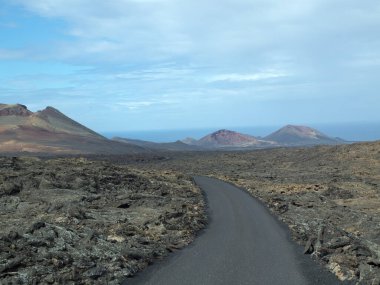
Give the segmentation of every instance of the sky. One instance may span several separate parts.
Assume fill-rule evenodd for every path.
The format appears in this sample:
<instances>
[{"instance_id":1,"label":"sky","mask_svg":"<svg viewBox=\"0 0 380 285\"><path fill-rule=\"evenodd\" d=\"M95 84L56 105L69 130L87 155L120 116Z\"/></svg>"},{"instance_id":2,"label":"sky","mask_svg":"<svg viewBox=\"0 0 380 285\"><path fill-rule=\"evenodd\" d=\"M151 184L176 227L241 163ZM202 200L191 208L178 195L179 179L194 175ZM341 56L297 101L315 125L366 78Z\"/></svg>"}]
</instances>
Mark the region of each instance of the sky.
<instances>
[{"instance_id":1,"label":"sky","mask_svg":"<svg viewBox=\"0 0 380 285\"><path fill-rule=\"evenodd\" d=\"M299 124L380 123L380 0L200 0L0 0L0 103L25 103L33 112L51 105L72 118L99 132L175 129L245 127Z\"/></svg>"}]
</instances>

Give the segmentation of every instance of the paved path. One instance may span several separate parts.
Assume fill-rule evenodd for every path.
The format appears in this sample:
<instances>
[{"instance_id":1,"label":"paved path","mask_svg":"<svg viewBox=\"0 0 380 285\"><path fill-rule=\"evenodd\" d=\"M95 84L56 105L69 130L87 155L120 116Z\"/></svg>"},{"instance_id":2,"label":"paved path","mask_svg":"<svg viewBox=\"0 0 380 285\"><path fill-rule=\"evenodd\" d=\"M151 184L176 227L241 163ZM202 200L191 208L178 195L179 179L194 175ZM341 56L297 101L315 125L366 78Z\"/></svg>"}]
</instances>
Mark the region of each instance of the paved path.
<instances>
[{"instance_id":1,"label":"paved path","mask_svg":"<svg viewBox=\"0 0 380 285\"><path fill-rule=\"evenodd\" d=\"M125 281L125 285L145 284L160 285L241 285L247 284L274 285L339 284L336 278L322 269L311 260L309 256L302 255L300 248L290 241L289 234L285 226L278 222L261 203L242 190L216 179L196 176L195 181L203 190L207 197L210 220L207 229L197 238L193 244L171 256L166 260L153 265L136 277Z\"/></svg>"}]
</instances>

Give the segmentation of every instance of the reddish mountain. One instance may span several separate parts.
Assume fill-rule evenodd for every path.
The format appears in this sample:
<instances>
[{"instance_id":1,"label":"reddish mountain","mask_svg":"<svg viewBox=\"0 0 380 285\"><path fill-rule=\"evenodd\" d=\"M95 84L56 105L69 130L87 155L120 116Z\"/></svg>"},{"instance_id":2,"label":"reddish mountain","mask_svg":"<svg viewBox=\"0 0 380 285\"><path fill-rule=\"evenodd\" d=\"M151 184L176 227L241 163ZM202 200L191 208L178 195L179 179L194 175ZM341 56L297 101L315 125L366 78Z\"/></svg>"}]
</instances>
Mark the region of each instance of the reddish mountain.
<instances>
[{"instance_id":1,"label":"reddish mountain","mask_svg":"<svg viewBox=\"0 0 380 285\"><path fill-rule=\"evenodd\" d=\"M217 131L202 138L197 142L203 145L224 146L240 146L244 145L255 144L257 143L257 139L255 137L238 133L233 131L223 129Z\"/></svg>"},{"instance_id":2,"label":"reddish mountain","mask_svg":"<svg viewBox=\"0 0 380 285\"><path fill-rule=\"evenodd\" d=\"M197 141L187 139L186 142L196 145L209 148L224 148L228 147L232 148L253 147L259 147L268 146L272 144L272 142L268 142L261 140L249 135L243 134L233 131L223 129L215 132L204 137Z\"/></svg>"},{"instance_id":3,"label":"reddish mountain","mask_svg":"<svg viewBox=\"0 0 380 285\"><path fill-rule=\"evenodd\" d=\"M0 152L15 152L63 153L67 154L86 153L122 153L141 152L143 149L137 146L124 144L109 140L66 116L57 110L51 107L45 109L34 113L28 110L26 106L18 104L12 105L0 104Z\"/></svg>"}]
</instances>

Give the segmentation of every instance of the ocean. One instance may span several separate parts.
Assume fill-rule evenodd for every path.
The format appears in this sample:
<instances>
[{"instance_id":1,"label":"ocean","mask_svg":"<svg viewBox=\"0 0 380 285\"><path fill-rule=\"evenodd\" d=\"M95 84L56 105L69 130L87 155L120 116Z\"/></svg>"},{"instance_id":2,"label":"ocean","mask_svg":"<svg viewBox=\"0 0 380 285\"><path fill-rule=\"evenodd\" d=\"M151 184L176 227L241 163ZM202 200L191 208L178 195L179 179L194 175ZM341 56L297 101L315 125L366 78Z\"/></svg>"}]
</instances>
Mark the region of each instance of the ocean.
<instances>
[{"instance_id":1,"label":"ocean","mask_svg":"<svg viewBox=\"0 0 380 285\"><path fill-rule=\"evenodd\" d=\"M101 132L101 134L108 138L119 137L157 142L171 142L184 139L188 136L197 139L223 128L221 127L217 128L192 129L174 130L155 130L129 131ZM307 125L318 130L332 137L338 137L348 141L369 141L380 140L380 122L378 123L353 123L331 124L319 124ZM227 129L255 136L264 137L277 130L283 126L259 126L255 127L228 127L224 128Z\"/></svg>"}]
</instances>

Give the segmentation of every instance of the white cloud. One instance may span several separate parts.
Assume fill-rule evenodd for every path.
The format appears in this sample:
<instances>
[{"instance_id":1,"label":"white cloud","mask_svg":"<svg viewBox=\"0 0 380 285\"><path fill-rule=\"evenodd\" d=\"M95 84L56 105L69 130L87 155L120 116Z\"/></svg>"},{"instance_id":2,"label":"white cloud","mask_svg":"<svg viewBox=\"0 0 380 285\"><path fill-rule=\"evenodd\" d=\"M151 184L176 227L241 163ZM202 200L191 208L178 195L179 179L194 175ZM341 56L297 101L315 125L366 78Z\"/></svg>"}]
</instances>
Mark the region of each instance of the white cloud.
<instances>
[{"instance_id":1,"label":"white cloud","mask_svg":"<svg viewBox=\"0 0 380 285\"><path fill-rule=\"evenodd\" d=\"M208 79L208 82L214 82L223 81L236 82L253 81L257 81L277 78L290 76L288 73L279 71L264 71L264 72L249 74L236 74L238 73L222 74L213 76Z\"/></svg>"},{"instance_id":2,"label":"white cloud","mask_svg":"<svg viewBox=\"0 0 380 285\"><path fill-rule=\"evenodd\" d=\"M115 104L121 106L128 108L130 110L136 110L141 108L148 107L156 103L152 101L131 101L127 102L119 102Z\"/></svg>"},{"instance_id":3,"label":"white cloud","mask_svg":"<svg viewBox=\"0 0 380 285\"><path fill-rule=\"evenodd\" d=\"M121 101L114 103L110 103L113 105L125 107L130 110L133 110L144 109L148 107L154 106L171 105L178 103L178 98L174 98L170 95L161 95L157 96L145 96L148 97L143 100L127 100Z\"/></svg>"},{"instance_id":4,"label":"white cloud","mask_svg":"<svg viewBox=\"0 0 380 285\"><path fill-rule=\"evenodd\" d=\"M236 73L236 65L244 69L238 73L247 73L247 69L255 66L257 71L279 63L272 58L285 57L303 72L318 69L332 70L331 66L339 63L343 57L351 55L356 51L357 45L364 42L373 50L377 50L380 45L373 42L380 24L380 2L373 0L365 0L365 4L354 0L346 0L343 5L342 0L290 0L285 2L277 0L218 0L202 1L176 0L115 0L111 1L95 0L13 0L31 11L47 18L59 18L64 20L68 26L65 32L75 38L54 45L50 52L43 52L42 56L67 60L86 64L111 63L137 63L154 64L158 62L184 60L198 64L227 67L235 67L225 73ZM361 39L365 35L368 39Z\"/></svg>"},{"instance_id":5,"label":"white cloud","mask_svg":"<svg viewBox=\"0 0 380 285\"><path fill-rule=\"evenodd\" d=\"M166 67L154 67L140 70L136 70L127 72L112 74L108 75L108 79L115 79L136 80L164 80L185 79L185 78L193 75L195 71L193 68L188 67L172 66Z\"/></svg>"},{"instance_id":6,"label":"white cloud","mask_svg":"<svg viewBox=\"0 0 380 285\"><path fill-rule=\"evenodd\" d=\"M307 1L295 0L288 1L285 7L282 1L268 0L229 0L196 2L183 0L176 1L158 0L154 1L116 0L112 1L88 0L40 0L36 1L22 0L16 0L28 9L45 17L60 18L66 21L70 27L66 32L76 38L76 42L62 43L59 49L65 56L78 57L90 57L92 53L105 53L104 59L117 60L132 59L137 57L141 60L159 60L171 58L178 56L189 56L202 58L215 56L220 60L222 55L238 56L242 52L252 51L265 47L270 48L284 40L284 34L291 40L300 33L292 24L302 20L312 13L318 1L314 0Z\"/></svg>"},{"instance_id":7,"label":"white cloud","mask_svg":"<svg viewBox=\"0 0 380 285\"><path fill-rule=\"evenodd\" d=\"M147 121L156 113L165 118L167 110L179 110L193 120L195 110L203 109L206 115L211 108L218 113L234 104L239 105L239 113L252 114L252 106L260 102L274 102L280 100L294 100L287 110L294 110L298 107L292 103L307 99L310 107L317 97L327 103L326 96L340 100L347 94L360 94L361 98L365 96L376 96L378 90L380 37L378 31L380 24L380 0L288 0L210 0L204 1L174 0L9 0L9 3L17 3L33 14L44 18L47 24L60 22L51 40L35 41L30 46L26 39L25 51L19 50L0 49L0 59L17 59L21 58L51 62L57 61L78 66L89 66L88 70L74 72L59 78L57 86L70 86L69 90L56 88L45 92L42 87L48 79L39 79L34 91L27 85L14 84L10 87L15 93L29 93L37 98L57 96L61 102L69 96L78 98L77 102L88 102L89 98L100 105L104 103L131 111L140 119L137 112L148 110L146 115ZM35 84L36 79L31 76L28 84ZM339 104L328 108L342 109ZM269 113L273 109L269 108L262 113ZM34 17L29 15L32 24Z\"/></svg>"}]
</instances>

